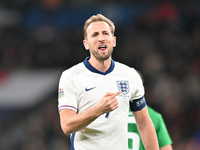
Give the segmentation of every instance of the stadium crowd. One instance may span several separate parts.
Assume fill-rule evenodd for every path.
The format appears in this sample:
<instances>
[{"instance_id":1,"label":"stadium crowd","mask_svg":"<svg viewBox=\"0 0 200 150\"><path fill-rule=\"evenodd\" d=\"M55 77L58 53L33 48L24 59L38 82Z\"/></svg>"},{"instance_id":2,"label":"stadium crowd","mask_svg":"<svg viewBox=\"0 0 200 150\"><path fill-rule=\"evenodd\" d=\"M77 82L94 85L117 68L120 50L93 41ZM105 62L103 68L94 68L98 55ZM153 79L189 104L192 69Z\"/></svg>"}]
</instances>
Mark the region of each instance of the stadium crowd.
<instances>
[{"instance_id":1,"label":"stadium crowd","mask_svg":"<svg viewBox=\"0 0 200 150\"><path fill-rule=\"evenodd\" d=\"M85 19L93 13L101 13L110 17L116 22L116 26L117 46L114 51L113 59L124 63L141 71L144 76L144 81L147 103L162 114L173 142L173 146L175 150L196 150L200 148L200 3L196 1L183 2L179 3L175 1L171 2L162 2L152 3L124 1L124 6L115 2L105 3L105 8L102 4L97 8L93 8L97 1L84 0L84 3L55 0L32 1L26 2L22 0L12 3L11 0L3 0L0 4L0 72L9 71L20 68L26 69L43 68L67 68L78 62L83 61L88 54L84 49L82 42L83 38L82 31L82 26ZM26 110L27 116L19 121L15 121L15 126L6 128L0 138L0 149L5 150L35 150L39 149L42 150L67 149L69 146L68 137L63 134L60 127L57 109L57 94L49 98L30 111ZM82 5L87 3L88 5Z\"/></svg>"}]
</instances>

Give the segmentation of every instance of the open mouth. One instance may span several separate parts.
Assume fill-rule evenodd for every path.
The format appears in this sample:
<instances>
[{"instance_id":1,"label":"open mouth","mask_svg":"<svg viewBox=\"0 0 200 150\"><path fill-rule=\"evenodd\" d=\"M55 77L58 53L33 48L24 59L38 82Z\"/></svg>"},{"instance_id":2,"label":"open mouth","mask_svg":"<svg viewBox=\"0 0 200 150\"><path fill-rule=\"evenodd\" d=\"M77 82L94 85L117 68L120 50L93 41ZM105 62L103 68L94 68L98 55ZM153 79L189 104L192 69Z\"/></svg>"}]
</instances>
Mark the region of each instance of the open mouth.
<instances>
[{"instance_id":1,"label":"open mouth","mask_svg":"<svg viewBox=\"0 0 200 150\"><path fill-rule=\"evenodd\" d=\"M106 50L107 46L103 45L102 45L98 47L98 49L103 51Z\"/></svg>"}]
</instances>

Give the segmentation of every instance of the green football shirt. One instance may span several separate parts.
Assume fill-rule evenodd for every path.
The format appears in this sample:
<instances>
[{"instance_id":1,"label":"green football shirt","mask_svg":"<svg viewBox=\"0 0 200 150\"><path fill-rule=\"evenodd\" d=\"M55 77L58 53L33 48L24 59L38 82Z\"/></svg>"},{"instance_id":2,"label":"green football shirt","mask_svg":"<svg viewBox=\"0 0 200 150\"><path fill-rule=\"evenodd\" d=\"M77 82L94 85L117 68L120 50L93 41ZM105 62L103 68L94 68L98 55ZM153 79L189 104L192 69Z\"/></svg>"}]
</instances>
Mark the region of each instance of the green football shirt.
<instances>
[{"instance_id":1,"label":"green football shirt","mask_svg":"<svg viewBox=\"0 0 200 150\"><path fill-rule=\"evenodd\" d=\"M151 107L147 106L148 111L154 125L156 132L158 140L159 146L160 148L173 143L169 135L165 124L161 114L157 112L153 109ZM129 112L128 125L128 144L129 150L145 150L145 149L141 140L138 129L136 125L135 119L132 113L133 112Z\"/></svg>"}]
</instances>

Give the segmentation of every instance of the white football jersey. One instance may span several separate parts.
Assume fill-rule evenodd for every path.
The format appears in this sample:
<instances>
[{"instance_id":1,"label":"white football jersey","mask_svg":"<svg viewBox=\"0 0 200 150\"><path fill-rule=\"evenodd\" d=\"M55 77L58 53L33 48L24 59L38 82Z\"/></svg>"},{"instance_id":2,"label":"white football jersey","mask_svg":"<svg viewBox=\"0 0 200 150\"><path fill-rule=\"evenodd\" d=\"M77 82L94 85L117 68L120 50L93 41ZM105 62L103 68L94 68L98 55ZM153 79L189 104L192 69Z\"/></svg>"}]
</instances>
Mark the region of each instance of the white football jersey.
<instances>
[{"instance_id":1,"label":"white football jersey","mask_svg":"<svg viewBox=\"0 0 200 150\"><path fill-rule=\"evenodd\" d=\"M71 109L79 113L84 112L96 105L103 96L108 92L113 92L122 91L117 97L119 107L113 111L108 114L104 114L100 116L94 121L85 128L71 135L71 142L72 150L128 150L127 131L127 124L129 108L129 102L136 102L133 109L138 110L142 109L146 104L144 98L144 90L142 81L139 75L136 70L118 62L112 61L110 68L104 73L97 70L89 64L88 59L90 58L86 58L85 61L74 66L63 72L60 79L59 87L59 91L58 106L59 110L64 109Z\"/></svg>"}]
</instances>

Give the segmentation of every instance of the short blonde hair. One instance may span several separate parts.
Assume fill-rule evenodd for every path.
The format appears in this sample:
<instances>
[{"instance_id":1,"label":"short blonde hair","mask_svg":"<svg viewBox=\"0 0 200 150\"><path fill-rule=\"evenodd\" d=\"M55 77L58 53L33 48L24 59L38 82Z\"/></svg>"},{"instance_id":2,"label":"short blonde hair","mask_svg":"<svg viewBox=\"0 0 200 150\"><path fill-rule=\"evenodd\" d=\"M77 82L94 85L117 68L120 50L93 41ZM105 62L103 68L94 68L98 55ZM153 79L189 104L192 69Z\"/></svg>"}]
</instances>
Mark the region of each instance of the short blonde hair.
<instances>
[{"instance_id":1,"label":"short blonde hair","mask_svg":"<svg viewBox=\"0 0 200 150\"><path fill-rule=\"evenodd\" d=\"M85 22L83 30L84 38L84 40L87 36L87 32L86 31L89 25L93 22L99 21L103 21L107 23L110 27L111 28L111 32L114 36L115 29L115 26L113 22L112 21L101 14L96 14L98 15L94 15L92 16Z\"/></svg>"}]
</instances>

